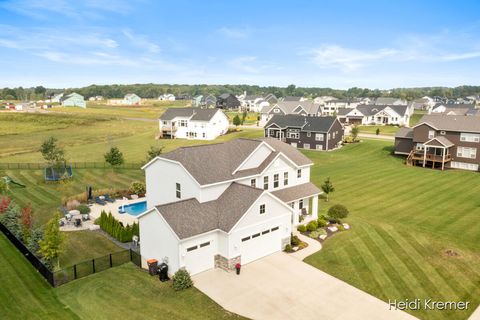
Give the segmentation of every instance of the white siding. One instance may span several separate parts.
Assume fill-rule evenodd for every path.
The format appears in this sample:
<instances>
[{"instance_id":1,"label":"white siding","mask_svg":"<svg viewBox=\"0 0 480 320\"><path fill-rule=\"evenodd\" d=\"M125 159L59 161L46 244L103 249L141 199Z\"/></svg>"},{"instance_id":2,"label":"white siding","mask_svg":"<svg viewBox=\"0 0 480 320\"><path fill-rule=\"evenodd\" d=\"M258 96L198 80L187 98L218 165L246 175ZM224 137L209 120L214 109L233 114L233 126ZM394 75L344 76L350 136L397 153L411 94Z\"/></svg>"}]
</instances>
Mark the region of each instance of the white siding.
<instances>
[{"instance_id":1,"label":"white siding","mask_svg":"<svg viewBox=\"0 0 480 320\"><path fill-rule=\"evenodd\" d=\"M194 197L198 197L200 193L200 187L181 165L165 160L157 160L145 168L147 204L147 208L162 204L173 202ZM176 198L176 183L181 183L181 199Z\"/></svg>"},{"instance_id":2,"label":"white siding","mask_svg":"<svg viewBox=\"0 0 480 320\"><path fill-rule=\"evenodd\" d=\"M180 261L179 266L180 268L184 267L191 275L214 268L214 257L218 250L218 231L214 231L187 239L181 241L179 248L180 256ZM196 250L188 251L186 249L196 247ZM210 244L201 248L201 244L205 244L208 243Z\"/></svg>"},{"instance_id":3,"label":"white siding","mask_svg":"<svg viewBox=\"0 0 480 320\"><path fill-rule=\"evenodd\" d=\"M179 254L178 250L179 244L177 238L163 218L159 214L156 210L139 218L140 242L140 247L142 258L146 260L151 259L157 259L161 263L166 256L168 259L169 273L173 273L179 268ZM146 261L142 261L142 266L146 268Z\"/></svg>"},{"instance_id":4,"label":"white siding","mask_svg":"<svg viewBox=\"0 0 480 320\"><path fill-rule=\"evenodd\" d=\"M238 170L244 170L253 168L257 168L272 152L272 150L264 143L263 143L259 145L259 146L250 156L239 168Z\"/></svg>"},{"instance_id":5,"label":"white siding","mask_svg":"<svg viewBox=\"0 0 480 320\"><path fill-rule=\"evenodd\" d=\"M203 202L215 200L229 187L231 183L230 182L226 182L226 183L217 184L203 187L200 189L200 193L197 197L198 202Z\"/></svg>"}]
</instances>

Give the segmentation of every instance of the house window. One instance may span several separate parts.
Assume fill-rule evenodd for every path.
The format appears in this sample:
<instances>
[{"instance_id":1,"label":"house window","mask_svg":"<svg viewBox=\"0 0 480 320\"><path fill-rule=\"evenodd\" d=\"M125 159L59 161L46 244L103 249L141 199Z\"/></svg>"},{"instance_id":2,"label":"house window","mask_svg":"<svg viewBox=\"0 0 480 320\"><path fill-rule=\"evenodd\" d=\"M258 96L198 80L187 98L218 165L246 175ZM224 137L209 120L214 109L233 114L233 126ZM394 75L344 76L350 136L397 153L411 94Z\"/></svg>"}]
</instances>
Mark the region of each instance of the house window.
<instances>
[{"instance_id":1,"label":"house window","mask_svg":"<svg viewBox=\"0 0 480 320\"><path fill-rule=\"evenodd\" d=\"M268 183L269 185L268 180L268 176L265 176L264 179L264 190L267 190L268 188Z\"/></svg>"},{"instance_id":2,"label":"house window","mask_svg":"<svg viewBox=\"0 0 480 320\"><path fill-rule=\"evenodd\" d=\"M324 139L324 135L320 133L316 133L318 134L315 134L315 140L318 141L323 141Z\"/></svg>"},{"instance_id":3,"label":"house window","mask_svg":"<svg viewBox=\"0 0 480 320\"><path fill-rule=\"evenodd\" d=\"M180 199L181 197L181 187L180 183L176 183L176 198Z\"/></svg>"},{"instance_id":4,"label":"house window","mask_svg":"<svg viewBox=\"0 0 480 320\"><path fill-rule=\"evenodd\" d=\"M247 241L251 239L249 235L248 237L242 238L241 241L243 242Z\"/></svg>"},{"instance_id":5,"label":"house window","mask_svg":"<svg viewBox=\"0 0 480 320\"><path fill-rule=\"evenodd\" d=\"M280 110L276 108L272 111L275 113L279 113L280 111Z\"/></svg>"},{"instance_id":6,"label":"house window","mask_svg":"<svg viewBox=\"0 0 480 320\"><path fill-rule=\"evenodd\" d=\"M187 127L187 122L188 124L187 120L179 120L179 126L182 127Z\"/></svg>"},{"instance_id":7,"label":"house window","mask_svg":"<svg viewBox=\"0 0 480 320\"><path fill-rule=\"evenodd\" d=\"M333 133L333 139L335 139L335 135L336 135L334 131Z\"/></svg>"},{"instance_id":8,"label":"house window","mask_svg":"<svg viewBox=\"0 0 480 320\"><path fill-rule=\"evenodd\" d=\"M476 157L476 153L477 149L476 148L462 147L457 147L457 157L468 158L475 159Z\"/></svg>"},{"instance_id":9,"label":"house window","mask_svg":"<svg viewBox=\"0 0 480 320\"><path fill-rule=\"evenodd\" d=\"M311 132L307 132L306 136L309 137L311 137Z\"/></svg>"},{"instance_id":10,"label":"house window","mask_svg":"<svg viewBox=\"0 0 480 320\"><path fill-rule=\"evenodd\" d=\"M264 214L265 212L265 204L261 204L260 207L259 211L261 213L259 214Z\"/></svg>"},{"instance_id":11,"label":"house window","mask_svg":"<svg viewBox=\"0 0 480 320\"><path fill-rule=\"evenodd\" d=\"M300 210L303 209L304 205L304 202L302 198L300 201L299 199L299 208Z\"/></svg>"},{"instance_id":12,"label":"house window","mask_svg":"<svg viewBox=\"0 0 480 320\"><path fill-rule=\"evenodd\" d=\"M256 233L258 234L255 234L251 236L252 238L252 239L260 236L260 233Z\"/></svg>"},{"instance_id":13,"label":"house window","mask_svg":"<svg viewBox=\"0 0 480 320\"><path fill-rule=\"evenodd\" d=\"M169 123L167 121L163 121L163 125L167 125Z\"/></svg>"},{"instance_id":14,"label":"house window","mask_svg":"<svg viewBox=\"0 0 480 320\"><path fill-rule=\"evenodd\" d=\"M284 172L284 186L287 186L288 184L288 172Z\"/></svg>"},{"instance_id":15,"label":"house window","mask_svg":"<svg viewBox=\"0 0 480 320\"><path fill-rule=\"evenodd\" d=\"M310 144L306 143L304 143L303 146L304 149L310 149Z\"/></svg>"},{"instance_id":16,"label":"house window","mask_svg":"<svg viewBox=\"0 0 480 320\"><path fill-rule=\"evenodd\" d=\"M433 130L429 130L428 135L428 139L433 139L435 136L435 131Z\"/></svg>"},{"instance_id":17,"label":"house window","mask_svg":"<svg viewBox=\"0 0 480 320\"><path fill-rule=\"evenodd\" d=\"M262 235L268 234L270 231L271 230L266 230L262 232Z\"/></svg>"},{"instance_id":18,"label":"house window","mask_svg":"<svg viewBox=\"0 0 480 320\"><path fill-rule=\"evenodd\" d=\"M202 137L205 138L206 137L206 133L202 133Z\"/></svg>"},{"instance_id":19,"label":"house window","mask_svg":"<svg viewBox=\"0 0 480 320\"><path fill-rule=\"evenodd\" d=\"M195 250L198 249L198 246L193 246L188 248L187 247L187 252L190 252Z\"/></svg>"},{"instance_id":20,"label":"house window","mask_svg":"<svg viewBox=\"0 0 480 320\"><path fill-rule=\"evenodd\" d=\"M461 141L470 142L480 142L480 135L478 134L461 133L460 138Z\"/></svg>"},{"instance_id":21,"label":"house window","mask_svg":"<svg viewBox=\"0 0 480 320\"><path fill-rule=\"evenodd\" d=\"M291 201L290 206L292 209L295 207L295 203L293 202L292 203Z\"/></svg>"},{"instance_id":22,"label":"house window","mask_svg":"<svg viewBox=\"0 0 480 320\"><path fill-rule=\"evenodd\" d=\"M331 136L329 132L328 134L328 140L332 139L331 138Z\"/></svg>"},{"instance_id":23,"label":"house window","mask_svg":"<svg viewBox=\"0 0 480 320\"><path fill-rule=\"evenodd\" d=\"M251 187L256 187L256 179L251 179Z\"/></svg>"},{"instance_id":24,"label":"house window","mask_svg":"<svg viewBox=\"0 0 480 320\"><path fill-rule=\"evenodd\" d=\"M440 131L440 135L445 135L447 133L444 131Z\"/></svg>"},{"instance_id":25,"label":"house window","mask_svg":"<svg viewBox=\"0 0 480 320\"><path fill-rule=\"evenodd\" d=\"M276 231L280 228L279 227L275 227L271 229L272 232Z\"/></svg>"},{"instance_id":26,"label":"house window","mask_svg":"<svg viewBox=\"0 0 480 320\"><path fill-rule=\"evenodd\" d=\"M279 174L274 174L274 183L273 187L276 188L278 188L279 184Z\"/></svg>"},{"instance_id":27,"label":"house window","mask_svg":"<svg viewBox=\"0 0 480 320\"><path fill-rule=\"evenodd\" d=\"M293 132L287 132L287 138L295 139L299 139L299 133Z\"/></svg>"},{"instance_id":28,"label":"house window","mask_svg":"<svg viewBox=\"0 0 480 320\"><path fill-rule=\"evenodd\" d=\"M323 145L317 144L316 147L317 150L323 150Z\"/></svg>"},{"instance_id":29,"label":"house window","mask_svg":"<svg viewBox=\"0 0 480 320\"><path fill-rule=\"evenodd\" d=\"M297 178L301 178L302 174L302 170L300 169L298 169L297 172Z\"/></svg>"},{"instance_id":30,"label":"house window","mask_svg":"<svg viewBox=\"0 0 480 320\"><path fill-rule=\"evenodd\" d=\"M210 245L210 242L207 242L200 244L200 248L202 248Z\"/></svg>"}]
</instances>

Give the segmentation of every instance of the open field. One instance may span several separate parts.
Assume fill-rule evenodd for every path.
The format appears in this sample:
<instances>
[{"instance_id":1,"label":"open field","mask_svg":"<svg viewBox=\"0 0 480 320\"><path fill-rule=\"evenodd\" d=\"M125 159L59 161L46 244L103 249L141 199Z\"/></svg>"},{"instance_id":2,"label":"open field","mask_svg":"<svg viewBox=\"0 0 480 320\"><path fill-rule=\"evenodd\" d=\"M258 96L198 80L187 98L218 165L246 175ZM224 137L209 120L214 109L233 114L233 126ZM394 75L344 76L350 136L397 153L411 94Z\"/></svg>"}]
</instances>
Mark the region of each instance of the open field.
<instances>
[{"instance_id":1,"label":"open field","mask_svg":"<svg viewBox=\"0 0 480 320\"><path fill-rule=\"evenodd\" d=\"M206 296L194 288L179 292L174 291L171 287L171 282L161 283L157 277L151 277L145 272L130 263L75 281L55 289L51 288L7 239L4 235L0 232L0 279L2 286L0 293L0 319L112 319L117 318L138 319L242 319L224 310Z\"/></svg>"},{"instance_id":2,"label":"open field","mask_svg":"<svg viewBox=\"0 0 480 320\"><path fill-rule=\"evenodd\" d=\"M395 126L359 126L359 130L361 134L362 133L376 134L377 127L379 130L380 128L380 134L383 135L395 135L395 134L399 129L399 127Z\"/></svg>"},{"instance_id":3,"label":"open field","mask_svg":"<svg viewBox=\"0 0 480 320\"><path fill-rule=\"evenodd\" d=\"M320 208L324 213L334 203L341 203L347 206L352 214L347 220L352 226L352 230L335 236L327 241L321 251L307 258L306 262L384 300L424 298L445 301L471 301L472 307L467 311L418 311L412 312L415 316L425 319L466 319L480 302L480 200L478 196L480 189L480 176L474 172L448 170L443 172L415 167L408 167L403 164L403 159L390 155L392 148L390 142L367 140L362 143L347 146L337 151L325 153L317 152L305 152L315 163L312 173L312 180L319 186L328 175L336 188L329 203L321 201ZM453 250L457 256L447 254L447 250Z\"/></svg>"}]
</instances>

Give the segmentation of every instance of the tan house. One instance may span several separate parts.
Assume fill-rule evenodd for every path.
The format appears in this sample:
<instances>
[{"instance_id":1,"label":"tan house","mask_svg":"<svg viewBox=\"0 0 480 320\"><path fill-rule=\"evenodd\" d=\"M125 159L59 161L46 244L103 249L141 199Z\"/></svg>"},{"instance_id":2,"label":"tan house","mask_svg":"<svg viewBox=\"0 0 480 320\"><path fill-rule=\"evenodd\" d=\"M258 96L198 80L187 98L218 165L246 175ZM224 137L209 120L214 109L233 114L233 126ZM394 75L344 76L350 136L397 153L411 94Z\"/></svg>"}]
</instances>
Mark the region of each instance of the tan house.
<instances>
[{"instance_id":1,"label":"tan house","mask_svg":"<svg viewBox=\"0 0 480 320\"><path fill-rule=\"evenodd\" d=\"M480 155L477 151L480 145L480 118L475 116L424 115L417 125L412 128L401 128L397 133L395 137L395 154L407 155L407 164L433 168L453 168L478 171L480 162Z\"/></svg>"}]
</instances>

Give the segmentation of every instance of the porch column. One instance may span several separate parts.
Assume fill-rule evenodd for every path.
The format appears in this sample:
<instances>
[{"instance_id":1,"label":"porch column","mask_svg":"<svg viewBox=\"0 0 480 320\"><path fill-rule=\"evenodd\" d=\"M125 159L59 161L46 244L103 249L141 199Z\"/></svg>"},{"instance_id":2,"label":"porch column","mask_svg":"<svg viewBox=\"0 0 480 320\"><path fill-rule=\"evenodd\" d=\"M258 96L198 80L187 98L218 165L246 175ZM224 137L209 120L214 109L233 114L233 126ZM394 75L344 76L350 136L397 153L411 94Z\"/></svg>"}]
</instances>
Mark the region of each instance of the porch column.
<instances>
[{"instance_id":1,"label":"porch column","mask_svg":"<svg viewBox=\"0 0 480 320\"><path fill-rule=\"evenodd\" d=\"M318 195L315 195L312 199L312 208L311 211L313 220L318 218Z\"/></svg>"},{"instance_id":2,"label":"porch column","mask_svg":"<svg viewBox=\"0 0 480 320\"><path fill-rule=\"evenodd\" d=\"M445 148L442 148L442 171L444 170L445 158Z\"/></svg>"},{"instance_id":3,"label":"porch column","mask_svg":"<svg viewBox=\"0 0 480 320\"><path fill-rule=\"evenodd\" d=\"M428 147L424 146L424 154L423 163L423 167L427 166L426 165L426 152L427 148Z\"/></svg>"}]
</instances>

